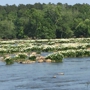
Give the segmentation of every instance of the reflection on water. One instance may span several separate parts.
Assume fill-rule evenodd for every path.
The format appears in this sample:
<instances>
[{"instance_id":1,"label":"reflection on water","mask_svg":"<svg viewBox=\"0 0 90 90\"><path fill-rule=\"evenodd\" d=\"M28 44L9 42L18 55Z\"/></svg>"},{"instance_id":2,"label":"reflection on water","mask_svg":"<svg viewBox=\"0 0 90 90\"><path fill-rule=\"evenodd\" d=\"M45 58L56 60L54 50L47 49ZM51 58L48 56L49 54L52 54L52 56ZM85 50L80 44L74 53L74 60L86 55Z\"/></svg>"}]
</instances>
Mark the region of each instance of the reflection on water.
<instances>
[{"instance_id":1,"label":"reflection on water","mask_svg":"<svg viewBox=\"0 0 90 90\"><path fill-rule=\"evenodd\" d=\"M86 58L67 58L63 60L63 63L41 63L25 64L20 64L16 63L12 65L5 65L5 63L1 62L0 63L0 90L89 90L90 86L90 78L89 80L90 72L90 57ZM59 73L64 73L64 75L63 75Z\"/></svg>"}]
</instances>

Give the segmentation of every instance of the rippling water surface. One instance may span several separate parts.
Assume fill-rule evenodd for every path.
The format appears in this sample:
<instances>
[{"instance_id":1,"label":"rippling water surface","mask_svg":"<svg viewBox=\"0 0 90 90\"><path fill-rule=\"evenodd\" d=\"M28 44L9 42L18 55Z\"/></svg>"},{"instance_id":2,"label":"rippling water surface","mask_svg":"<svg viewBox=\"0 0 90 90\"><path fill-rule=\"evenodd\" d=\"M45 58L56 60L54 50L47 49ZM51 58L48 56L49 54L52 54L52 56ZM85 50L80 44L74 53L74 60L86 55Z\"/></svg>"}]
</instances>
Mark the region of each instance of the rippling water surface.
<instances>
[{"instance_id":1,"label":"rippling water surface","mask_svg":"<svg viewBox=\"0 0 90 90\"><path fill-rule=\"evenodd\" d=\"M86 58L67 58L63 60L63 63L41 63L25 64L20 64L16 63L12 65L5 65L5 63L1 62L0 63L0 90L90 90L89 88L90 88L90 57ZM61 73L64 73L64 75L59 74Z\"/></svg>"}]
</instances>

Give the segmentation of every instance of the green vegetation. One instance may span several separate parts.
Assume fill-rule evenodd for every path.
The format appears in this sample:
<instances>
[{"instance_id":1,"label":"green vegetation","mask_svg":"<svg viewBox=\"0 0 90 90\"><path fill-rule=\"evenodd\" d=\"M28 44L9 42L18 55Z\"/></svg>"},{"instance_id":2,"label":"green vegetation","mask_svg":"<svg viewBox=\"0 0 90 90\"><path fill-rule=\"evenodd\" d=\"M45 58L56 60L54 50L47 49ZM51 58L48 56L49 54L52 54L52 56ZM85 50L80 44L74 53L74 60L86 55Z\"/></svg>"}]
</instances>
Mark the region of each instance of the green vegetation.
<instances>
[{"instance_id":1,"label":"green vegetation","mask_svg":"<svg viewBox=\"0 0 90 90\"><path fill-rule=\"evenodd\" d=\"M36 61L36 56L30 56L29 59L33 61Z\"/></svg>"},{"instance_id":2,"label":"green vegetation","mask_svg":"<svg viewBox=\"0 0 90 90\"><path fill-rule=\"evenodd\" d=\"M62 54L59 52L55 53L54 53L47 56L46 59L51 59L53 63L54 61L57 62L62 62L63 58L64 58L63 54Z\"/></svg>"},{"instance_id":3,"label":"green vegetation","mask_svg":"<svg viewBox=\"0 0 90 90\"><path fill-rule=\"evenodd\" d=\"M0 41L0 55L4 57L4 59L2 59L6 62L7 66L9 64L13 64L14 62L25 63L42 62L62 62L63 60L63 58L72 57L89 57L90 55L90 38L70 38L68 39L48 39L50 40L46 39L38 39L37 41L35 40L30 39L28 40L14 40ZM44 56L46 57L41 56L42 51L43 52L51 53L51 54Z\"/></svg>"},{"instance_id":4,"label":"green vegetation","mask_svg":"<svg viewBox=\"0 0 90 90\"><path fill-rule=\"evenodd\" d=\"M33 4L35 5L29 4L25 5L23 4L17 5L19 6L14 5L10 5L6 4L5 6L0 6L0 39L30 39L28 38L37 39L48 39L65 38L73 38L77 37L78 38L83 37L88 38L86 37L90 37L90 5L88 4L79 4L71 5L59 3L55 4L49 3L48 4L42 3L44 4L38 3ZM52 45L54 43L47 43ZM35 49L34 47L33 49Z\"/></svg>"},{"instance_id":5,"label":"green vegetation","mask_svg":"<svg viewBox=\"0 0 90 90\"><path fill-rule=\"evenodd\" d=\"M7 57L4 59L6 63L6 65L10 65L14 63L14 62L13 58L9 57Z\"/></svg>"}]
</instances>

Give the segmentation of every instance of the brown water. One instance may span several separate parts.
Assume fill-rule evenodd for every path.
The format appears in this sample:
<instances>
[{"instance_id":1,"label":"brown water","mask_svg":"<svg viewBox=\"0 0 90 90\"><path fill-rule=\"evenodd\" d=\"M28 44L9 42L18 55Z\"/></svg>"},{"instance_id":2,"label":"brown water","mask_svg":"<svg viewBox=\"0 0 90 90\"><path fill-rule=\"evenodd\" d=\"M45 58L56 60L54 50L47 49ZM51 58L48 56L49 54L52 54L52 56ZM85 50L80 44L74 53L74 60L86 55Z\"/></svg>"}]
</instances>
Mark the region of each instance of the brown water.
<instances>
[{"instance_id":1,"label":"brown water","mask_svg":"<svg viewBox=\"0 0 90 90\"><path fill-rule=\"evenodd\" d=\"M20 64L16 63L12 65L5 65L5 63L1 62L0 63L0 90L90 90L90 57L86 58L67 58L63 60L63 63L41 63L25 64ZM57 73L64 73L64 75L61 75Z\"/></svg>"}]
</instances>

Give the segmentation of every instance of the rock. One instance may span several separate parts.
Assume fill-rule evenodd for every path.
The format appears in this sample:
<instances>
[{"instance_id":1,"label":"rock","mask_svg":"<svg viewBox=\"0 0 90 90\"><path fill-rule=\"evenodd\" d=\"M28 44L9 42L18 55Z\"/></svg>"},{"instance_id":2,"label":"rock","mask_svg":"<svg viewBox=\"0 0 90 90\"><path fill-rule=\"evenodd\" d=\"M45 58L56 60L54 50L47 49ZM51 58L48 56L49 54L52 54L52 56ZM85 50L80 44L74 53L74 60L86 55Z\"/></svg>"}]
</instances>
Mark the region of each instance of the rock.
<instances>
[{"instance_id":1,"label":"rock","mask_svg":"<svg viewBox=\"0 0 90 90\"><path fill-rule=\"evenodd\" d=\"M35 63L37 61L32 61L30 62Z\"/></svg>"},{"instance_id":2,"label":"rock","mask_svg":"<svg viewBox=\"0 0 90 90\"><path fill-rule=\"evenodd\" d=\"M3 61L4 57L0 57L0 61Z\"/></svg>"},{"instance_id":3,"label":"rock","mask_svg":"<svg viewBox=\"0 0 90 90\"><path fill-rule=\"evenodd\" d=\"M36 57L36 60L39 60L40 58L41 57Z\"/></svg>"},{"instance_id":4,"label":"rock","mask_svg":"<svg viewBox=\"0 0 90 90\"><path fill-rule=\"evenodd\" d=\"M53 78L56 78L56 75L54 75Z\"/></svg>"},{"instance_id":5,"label":"rock","mask_svg":"<svg viewBox=\"0 0 90 90\"><path fill-rule=\"evenodd\" d=\"M49 63L53 61L51 59L47 59L46 58L45 62Z\"/></svg>"},{"instance_id":6,"label":"rock","mask_svg":"<svg viewBox=\"0 0 90 90\"><path fill-rule=\"evenodd\" d=\"M36 58L36 59L39 63L44 62L45 58L46 57L41 56L39 57Z\"/></svg>"},{"instance_id":7,"label":"rock","mask_svg":"<svg viewBox=\"0 0 90 90\"><path fill-rule=\"evenodd\" d=\"M41 59L40 59L39 58L38 63L41 63L45 61Z\"/></svg>"},{"instance_id":8,"label":"rock","mask_svg":"<svg viewBox=\"0 0 90 90\"><path fill-rule=\"evenodd\" d=\"M64 75L64 73L60 72L62 73L58 73L58 75Z\"/></svg>"},{"instance_id":9,"label":"rock","mask_svg":"<svg viewBox=\"0 0 90 90\"><path fill-rule=\"evenodd\" d=\"M37 53L36 52L32 52L30 56L37 56Z\"/></svg>"},{"instance_id":10,"label":"rock","mask_svg":"<svg viewBox=\"0 0 90 90\"><path fill-rule=\"evenodd\" d=\"M26 64L25 60L24 62L23 60L22 64Z\"/></svg>"},{"instance_id":11,"label":"rock","mask_svg":"<svg viewBox=\"0 0 90 90\"><path fill-rule=\"evenodd\" d=\"M35 63L35 61L34 61L27 60L19 63L23 64L28 64Z\"/></svg>"},{"instance_id":12,"label":"rock","mask_svg":"<svg viewBox=\"0 0 90 90\"><path fill-rule=\"evenodd\" d=\"M40 56L40 59L45 60L45 57L44 56Z\"/></svg>"},{"instance_id":13,"label":"rock","mask_svg":"<svg viewBox=\"0 0 90 90\"><path fill-rule=\"evenodd\" d=\"M22 64L22 62L18 62L21 64Z\"/></svg>"}]
</instances>

